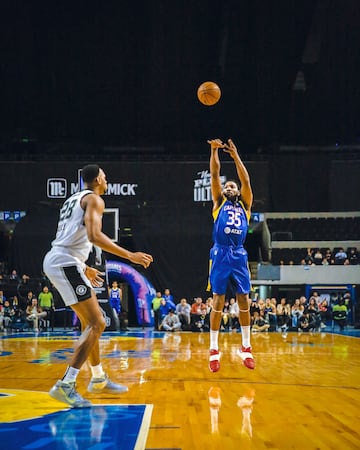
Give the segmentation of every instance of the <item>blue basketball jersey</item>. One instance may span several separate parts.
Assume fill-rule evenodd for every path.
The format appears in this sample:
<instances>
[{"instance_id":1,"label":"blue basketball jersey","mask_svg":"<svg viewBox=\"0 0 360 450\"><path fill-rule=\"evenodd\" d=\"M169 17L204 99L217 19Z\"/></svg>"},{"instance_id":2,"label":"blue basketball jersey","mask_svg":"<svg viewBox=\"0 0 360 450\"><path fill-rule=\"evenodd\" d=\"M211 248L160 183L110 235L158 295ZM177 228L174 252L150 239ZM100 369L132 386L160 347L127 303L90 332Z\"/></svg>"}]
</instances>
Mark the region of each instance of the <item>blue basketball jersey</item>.
<instances>
[{"instance_id":1,"label":"blue basketball jersey","mask_svg":"<svg viewBox=\"0 0 360 450\"><path fill-rule=\"evenodd\" d=\"M238 247L243 246L248 230L249 216L245 210L243 203L240 201L236 202L235 204L225 198L218 209L213 212L214 223L213 232L213 241L215 245Z\"/></svg>"},{"instance_id":2,"label":"blue basketball jersey","mask_svg":"<svg viewBox=\"0 0 360 450\"><path fill-rule=\"evenodd\" d=\"M113 289L115 288L111 288L109 297L109 301L112 308L114 308L119 314L121 311L121 301L120 290L119 288Z\"/></svg>"}]
</instances>

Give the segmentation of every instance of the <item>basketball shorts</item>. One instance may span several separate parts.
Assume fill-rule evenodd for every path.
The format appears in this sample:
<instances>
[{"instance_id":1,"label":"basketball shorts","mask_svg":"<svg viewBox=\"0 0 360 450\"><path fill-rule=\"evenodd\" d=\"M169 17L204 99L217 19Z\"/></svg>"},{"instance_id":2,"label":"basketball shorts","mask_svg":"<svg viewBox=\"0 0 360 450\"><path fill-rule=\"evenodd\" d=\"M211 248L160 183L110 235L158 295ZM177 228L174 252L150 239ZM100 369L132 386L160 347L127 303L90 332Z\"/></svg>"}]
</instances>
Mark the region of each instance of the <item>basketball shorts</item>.
<instances>
[{"instance_id":1,"label":"basketball shorts","mask_svg":"<svg viewBox=\"0 0 360 450\"><path fill-rule=\"evenodd\" d=\"M90 282L83 271L83 265L79 259L68 254L57 251L59 250L51 249L44 258L43 267L44 272L59 293L66 306L70 306L79 302L89 299L92 295L92 287Z\"/></svg>"},{"instance_id":2,"label":"basketball shorts","mask_svg":"<svg viewBox=\"0 0 360 450\"><path fill-rule=\"evenodd\" d=\"M220 295L226 294L227 288L230 281L236 292L240 294L245 294L249 293L251 289L250 278L250 273L248 265L248 258L246 250L243 247L237 248L222 246L213 246L210 252L210 273L209 275L210 287L213 293Z\"/></svg>"}]
</instances>

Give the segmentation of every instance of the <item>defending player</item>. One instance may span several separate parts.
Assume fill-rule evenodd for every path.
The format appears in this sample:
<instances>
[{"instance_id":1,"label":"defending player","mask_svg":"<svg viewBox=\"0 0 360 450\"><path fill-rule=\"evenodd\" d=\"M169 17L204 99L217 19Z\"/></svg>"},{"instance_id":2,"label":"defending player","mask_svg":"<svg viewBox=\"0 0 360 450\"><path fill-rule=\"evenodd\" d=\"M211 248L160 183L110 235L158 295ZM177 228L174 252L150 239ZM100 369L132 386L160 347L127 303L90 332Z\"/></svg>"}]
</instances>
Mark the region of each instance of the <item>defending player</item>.
<instances>
[{"instance_id":1,"label":"defending player","mask_svg":"<svg viewBox=\"0 0 360 450\"><path fill-rule=\"evenodd\" d=\"M101 286L103 282L102 275L97 269L86 266L85 262L88 258L93 245L97 246L103 250L141 265L147 268L153 260L151 255L140 252L131 252L117 245L107 236L102 231L102 217L105 205L101 195L105 194L107 187L105 172L96 163L84 167L81 173L86 189L73 195L67 199L61 209L56 236L51 249L44 258L44 271L60 294L65 304L71 307L80 320L82 333L77 344L64 377L55 384L49 392L51 396L73 407L88 407L92 404L83 398L76 390L75 381L82 366L88 358L91 368L92 378L88 386L88 391L94 393L108 392L117 393L127 391L127 387L112 382L104 372L100 360L99 339L105 328L105 321L92 286Z\"/></svg>"},{"instance_id":2,"label":"defending player","mask_svg":"<svg viewBox=\"0 0 360 450\"><path fill-rule=\"evenodd\" d=\"M236 297L240 311L239 315L242 337L242 345L238 352L238 354L247 368L254 370L255 366L250 343L250 312L249 308L250 276L247 253L243 245L246 237L253 199L253 195L248 172L240 158L236 147L231 139L225 144L219 139L207 141L211 145L210 168L214 223L213 232L213 246L210 252L210 271L209 280L213 295L213 306L210 316L210 341L209 364L210 371L217 372L220 368L220 354L218 346L218 338L222 312L228 283L231 280L236 290ZM229 154L234 161L241 185L241 189L235 181L227 181L222 189L220 178L220 161L218 151L219 147Z\"/></svg>"}]
</instances>

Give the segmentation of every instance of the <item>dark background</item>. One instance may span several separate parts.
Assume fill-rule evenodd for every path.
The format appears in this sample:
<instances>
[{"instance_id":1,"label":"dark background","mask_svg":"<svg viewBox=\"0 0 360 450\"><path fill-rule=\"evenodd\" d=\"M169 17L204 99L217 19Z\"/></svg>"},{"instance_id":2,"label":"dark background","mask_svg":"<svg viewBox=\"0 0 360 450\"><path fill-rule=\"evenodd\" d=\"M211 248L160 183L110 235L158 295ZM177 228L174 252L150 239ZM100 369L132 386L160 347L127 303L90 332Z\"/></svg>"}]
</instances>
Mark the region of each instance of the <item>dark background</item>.
<instances>
[{"instance_id":1,"label":"dark background","mask_svg":"<svg viewBox=\"0 0 360 450\"><path fill-rule=\"evenodd\" d=\"M54 205L41 204L37 175L44 177L61 163L69 163L68 171L94 159L116 172L116 178L124 179L133 168L146 181L141 203L108 204L120 208L123 220L132 222L133 238L123 236L120 242L132 249L145 250L155 254L156 262L148 273L156 288L171 287L177 295L198 295L206 282L208 253L211 237L211 204L194 210L192 200L180 195L192 190L193 170L183 171L184 164L199 163L208 168L208 138L234 139L250 171L254 187L256 211L360 211L360 125L359 53L360 43L360 4L359 0L207 1L110 1L100 2L3 0L0 7L0 21L2 40L0 80L0 139L1 185L0 209L26 209L28 214L17 227L12 240L4 242L6 233L0 230L0 247L11 264L16 262L19 272L33 266L33 261L41 259L39 248L46 249L52 236L49 231L56 220ZM206 80L216 81L222 89L222 99L213 107L202 106L196 98L197 87Z\"/></svg>"},{"instance_id":2,"label":"dark background","mask_svg":"<svg viewBox=\"0 0 360 450\"><path fill-rule=\"evenodd\" d=\"M147 147L151 153L163 150L165 154L208 152L203 140L211 136L234 137L248 153L276 149L279 144L357 144L360 134L358 117L360 106L359 83L360 4L357 0L215 1L108 1L104 2L48 1L23 1L3 0L1 4L0 22L3 41L0 82L2 92L0 133L4 141L25 137L41 142L78 142L78 153L84 143L103 145ZM196 97L196 88L205 80L217 81L222 90L222 100L214 107L201 106ZM306 90L296 79L299 70L304 74Z\"/></svg>"}]
</instances>

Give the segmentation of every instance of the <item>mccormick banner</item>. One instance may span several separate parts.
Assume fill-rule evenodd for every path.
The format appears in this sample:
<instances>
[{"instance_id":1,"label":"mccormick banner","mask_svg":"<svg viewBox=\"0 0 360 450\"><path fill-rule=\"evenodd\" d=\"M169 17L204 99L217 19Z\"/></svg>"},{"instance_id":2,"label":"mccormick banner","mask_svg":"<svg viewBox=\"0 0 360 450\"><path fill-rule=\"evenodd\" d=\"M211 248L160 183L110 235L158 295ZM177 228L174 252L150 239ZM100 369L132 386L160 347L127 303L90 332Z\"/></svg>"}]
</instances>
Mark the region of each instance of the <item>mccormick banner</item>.
<instances>
[{"instance_id":1,"label":"mccormick banner","mask_svg":"<svg viewBox=\"0 0 360 450\"><path fill-rule=\"evenodd\" d=\"M157 205L164 206L164 202L173 204L175 202L180 207L196 207L200 204L211 202L209 163L205 162L110 162L98 162L107 175L108 189L104 198L107 207L119 207L118 203L135 205L141 207L148 205ZM34 204L41 202L46 202L50 205L59 205L72 194L83 188L81 169L87 162L74 162L0 162L0 187L2 194L0 211L26 211ZM268 188L268 167L264 163L250 162L246 164L250 173L255 201L262 205L262 211L268 210L267 206ZM237 178L233 162L224 157L221 173L223 184L228 179ZM254 209L259 210L255 203Z\"/></svg>"}]
</instances>

